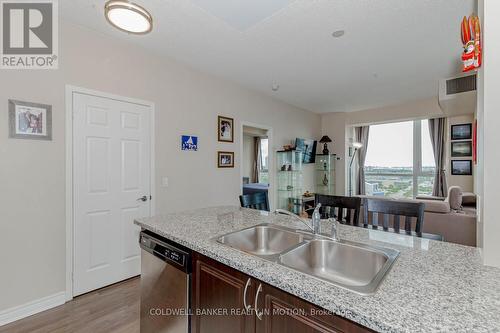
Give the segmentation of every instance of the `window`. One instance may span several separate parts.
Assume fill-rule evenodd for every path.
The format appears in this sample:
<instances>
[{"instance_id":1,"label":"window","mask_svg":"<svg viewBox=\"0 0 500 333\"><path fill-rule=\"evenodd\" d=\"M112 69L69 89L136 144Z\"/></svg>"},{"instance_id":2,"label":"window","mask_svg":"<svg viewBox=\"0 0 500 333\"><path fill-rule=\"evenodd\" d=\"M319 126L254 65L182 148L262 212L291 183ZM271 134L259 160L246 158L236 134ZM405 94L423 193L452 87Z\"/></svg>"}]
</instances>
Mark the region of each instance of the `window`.
<instances>
[{"instance_id":1,"label":"window","mask_svg":"<svg viewBox=\"0 0 500 333\"><path fill-rule=\"evenodd\" d=\"M259 179L259 183L268 184L269 182L269 161L268 142L268 138L262 138L260 141L260 154Z\"/></svg>"},{"instance_id":2,"label":"window","mask_svg":"<svg viewBox=\"0 0 500 333\"><path fill-rule=\"evenodd\" d=\"M365 164L366 195L384 196L398 198L411 198L420 195L431 195L432 193L435 170L435 165L427 120L414 121L384 124L370 126L369 141Z\"/></svg>"}]
</instances>

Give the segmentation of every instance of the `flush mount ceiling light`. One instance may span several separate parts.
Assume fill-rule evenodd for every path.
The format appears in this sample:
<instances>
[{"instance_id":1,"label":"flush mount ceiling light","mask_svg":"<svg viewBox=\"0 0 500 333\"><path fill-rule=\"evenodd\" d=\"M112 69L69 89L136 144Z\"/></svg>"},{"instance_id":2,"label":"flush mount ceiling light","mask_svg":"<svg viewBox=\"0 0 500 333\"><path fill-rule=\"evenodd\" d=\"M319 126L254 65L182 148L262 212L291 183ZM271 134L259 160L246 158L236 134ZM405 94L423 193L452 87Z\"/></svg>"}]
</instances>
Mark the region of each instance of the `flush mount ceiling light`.
<instances>
[{"instance_id":1,"label":"flush mount ceiling light","mask_svg":"<svg viewBox=\"0 0 500 333\"><path fill-rule=\"evenodd\" d=\"M153 20L151 14L145 9L137 4L122 0L111 0L105 3L105 17L110 24L116 28L122 31L133 34L145 34L151 32L153 25Z\"/></svg>"}]
</instances>

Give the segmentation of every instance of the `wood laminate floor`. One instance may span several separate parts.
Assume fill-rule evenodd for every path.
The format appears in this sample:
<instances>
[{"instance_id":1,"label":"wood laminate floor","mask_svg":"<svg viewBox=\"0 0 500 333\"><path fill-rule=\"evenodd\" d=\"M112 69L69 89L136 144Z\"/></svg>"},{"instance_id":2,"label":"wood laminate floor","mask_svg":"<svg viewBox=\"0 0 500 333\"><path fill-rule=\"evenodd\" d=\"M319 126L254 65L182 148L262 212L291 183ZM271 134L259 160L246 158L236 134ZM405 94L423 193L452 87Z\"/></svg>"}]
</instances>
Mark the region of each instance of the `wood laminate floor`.
<instances>
[{"instance_id":1,"label":"wood laminate floor","mask_svg":"<svg viewBox=\"0 0 500 333\"><path fill-rule=\"evenodd\" d=\"M140 291L139 278L134 278L111 286L82 295L63 305L0 327L0 333L43 333L47 332L56 333L82 333L86 332L97 333L111 332L116 333L136 333L140 331L139 325L140 315Z\"/></svg>"}]
</instances>

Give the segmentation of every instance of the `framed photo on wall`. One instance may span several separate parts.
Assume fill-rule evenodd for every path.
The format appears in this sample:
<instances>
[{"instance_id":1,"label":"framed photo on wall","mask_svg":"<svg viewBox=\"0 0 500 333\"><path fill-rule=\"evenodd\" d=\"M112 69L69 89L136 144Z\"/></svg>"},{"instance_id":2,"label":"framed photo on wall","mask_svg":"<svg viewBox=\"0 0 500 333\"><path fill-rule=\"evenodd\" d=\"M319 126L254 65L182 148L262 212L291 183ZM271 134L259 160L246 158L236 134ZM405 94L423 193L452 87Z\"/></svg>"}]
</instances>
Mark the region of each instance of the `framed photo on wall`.
<instances>
[{"instance_id":1,"label":"framed photo on wall","mask_svg":"<svg viewBox=\"0 0 500 333\"><path fill-rule=\"evenodd\" d=\"M228 117L218 116L218 141L221 142L226 142L233 143L234 141L234 119Z\"/></svg>"},{"instance_id":2,"label":"framed photo on wall","mask_svg":"<svg viewBox=\"0 0 500 333\"><path fill-rule=\"evenodd\" d=\"M470 123L466 124L462 124L452 125L451 128L451 140L468 140L472 139L472 125L473 124Z\"/></svg>"},{"instance_id":3,"label":"framed photo on wall","mask_svg":"<svg viewBox=\"0 0 500 333\"><path fill-rule=\"evenodd\" d=\"M52 107L49 105L13 100L8 101L9 109L9 137L19 139L50 140L52 140Z\"/></svg>"},{"instance_id":4,"label":"framed photo on wall","mask_svg":"<svg viewBox=\"0 0 500 333\"><path fill-rule=\"evenodd\" d=\"M472 143L472 141L460 141L456 142L451 142L451 156L454 157L472 157L473 148Z\"/></svg>"},{"instance_id":5,"label":"framed photo on wall","mask_svg":"<svg viewBox=\"0 0 500 333\"><path fill-rule=\"evenodd\" d=\"M218 154L218 168L234 168L234 152L223 152L219 151Z\"/></svg>"},{"instance_id":6,"label":"framed photo on wall","mask_svg":"<svg viewBox=\"0 0 500 333\"><path fill-rule=\"evenodd\" d=\"M468 176L472 175L472 160L451 160L451 174L454 175L468 175Z\"/></svg>"}]
</instances>

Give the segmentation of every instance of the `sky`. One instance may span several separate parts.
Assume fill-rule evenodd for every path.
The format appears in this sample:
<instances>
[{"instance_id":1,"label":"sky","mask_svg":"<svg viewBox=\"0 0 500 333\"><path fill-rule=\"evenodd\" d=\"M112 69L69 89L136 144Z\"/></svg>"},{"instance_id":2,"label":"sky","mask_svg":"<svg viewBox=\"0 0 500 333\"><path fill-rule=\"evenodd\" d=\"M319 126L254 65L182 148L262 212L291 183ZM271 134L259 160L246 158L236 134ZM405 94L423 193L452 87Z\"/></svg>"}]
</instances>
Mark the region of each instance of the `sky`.
<instances>
[{"instance_id":1,"label":"sky","mask_svg":"<svg viewBox=\"0 0 500 333\"><path fill-rule=\"evenodd\" d=\"M366 157L365 166L400 167L413 167L413 121L405 122L376 125L370 126L368 151ZM422 166L435 166L428 128L428 124L427 120L422 120Z\"/></svg>"}]
</instances>

